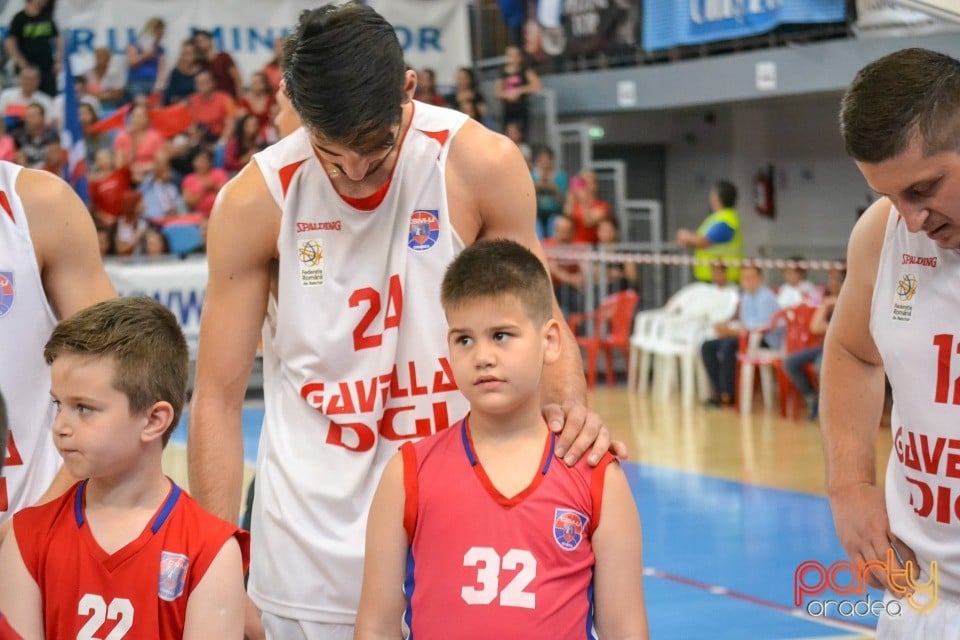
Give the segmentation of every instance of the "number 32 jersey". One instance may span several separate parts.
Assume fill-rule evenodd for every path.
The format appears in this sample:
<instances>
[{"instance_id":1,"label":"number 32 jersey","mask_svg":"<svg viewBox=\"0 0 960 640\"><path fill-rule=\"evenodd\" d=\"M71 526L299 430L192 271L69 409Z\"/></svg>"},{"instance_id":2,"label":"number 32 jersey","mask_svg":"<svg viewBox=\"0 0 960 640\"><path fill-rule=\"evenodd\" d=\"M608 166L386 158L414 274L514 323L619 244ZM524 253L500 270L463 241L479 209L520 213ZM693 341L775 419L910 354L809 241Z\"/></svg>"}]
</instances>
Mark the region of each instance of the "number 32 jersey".
<instances>
[{"instance_id":1,"label":"number 32 jersey","mask_svg":"<svg viewBox=\"0 0 960 640\"><path fill-rule=\"evenodd\" d=\"M336 624L353 624L359 599L367 510L384 467L401 443L440 431L466 415L467 404L454 383L447 357L446 324L439 300L439 288L445 269L464 246L451 225L445 182L447 158L452 141L467 117L456 111L415 102L411 124L400 141L397 161L390 180L376 193L362 200L343 198L334 187L344 176L328 176L302 128L254 157L282 213L278 243L279 266L263 332L263 354L265 414L258 454L249 593L262 610L287 618Z\"/></svg>"},{"instance_id":2,"label":"number 32 jersey","mask_svg":"<svg viewBox=\"0 0 960 640\"><path fill-rule=\"evenodd\" d=\"M558 640L594 638L592 584L594 560L591 537L599 523L606 466L615 458L608 453L594 469L583 460L570 469L553 455L555 437L544 428L546 441L539 471L528 487L512 498L504 497L492 484L475 454L466 419L457 428L402 448L405 497L404 526L410 543L404 589L408 605L404 615L404 635L411 638L438 638L455 636L460 640L503 638Z\"/></svg>"}]
</instances>

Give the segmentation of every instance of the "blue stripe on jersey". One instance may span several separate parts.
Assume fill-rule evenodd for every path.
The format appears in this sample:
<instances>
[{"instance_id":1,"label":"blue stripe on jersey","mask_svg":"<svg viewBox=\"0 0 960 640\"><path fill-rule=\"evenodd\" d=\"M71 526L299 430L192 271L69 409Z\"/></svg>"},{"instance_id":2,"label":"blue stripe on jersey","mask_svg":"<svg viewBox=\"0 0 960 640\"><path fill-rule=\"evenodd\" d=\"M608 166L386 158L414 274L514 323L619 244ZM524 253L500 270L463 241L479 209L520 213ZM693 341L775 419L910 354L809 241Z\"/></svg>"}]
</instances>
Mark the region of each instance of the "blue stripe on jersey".
<instances>
[{"instance_id":1,"label":"blue stripe on jersey","mask_svg":"<svg viewBox=\"0 0 960 640\"><path fill-rule=\"evenodd\" d=\"M151 530L155 535L165 522L173 509L182 492L181 488L176 484L171 482L172 490L162 506L160 511L151 528Z\"/></svg>"},{"instance_id":2,"label":"blue stripe on jersey","mask_svg":"<svg viewBox=\"0 0 960 640\"><path fill-rule=\"evenodd\" d=\"M465 417L461 422L461 437L464 448L469 461L472 467L477 465L477 459L472 450L471 449L467 431L467 420Z\"/></svg>"},{"instance_id":3,"label":"blue stripe on jersey","mask_svg":"<svg viewBox=\"0 0 960 640\"><path fill-rule=\"evenodd\" d=\"M413 640L414 637L412 629L412 599L415 586L414 572L415 564L412 549L408 549L406 573L403 588L407 603L403 616L403 624L405 633L404 637L408 640Z\"/></svg>"},{"instance_id":4,"label":"blue stripe on jersey","mask_svg":"<svg viewBox=\"0 0 960 640\"><path fill-rule=\"evenodd\" d=\"M80 484L80 485L75 496L74 511L76 522L79 529L84 525L83 499L88 480L84 479Z\"/></svg>"},{"instance_id":5,"label":"blue stripe on jersey","mask_svg":"<svg viewBox=\"0 0 960 640\"><path fill-rule=\"evenodd\" d=\"M548 455L544 465L541 471L541 475L546 475L549 469L552 459L556 456L554 455L556 442L557 437L555 433L551 433L550 455Z\"/></svg>"},{"instance_id":6,"label":"blue stripe on jersey","mask_svg":"<svg viewBox=\"0 0 960 640\"><path fill-rule=\"evenodd\" d=\"M595 605L594 598L594 586L592 574L595 572L591 568L591 580L587 590L588 607L586 619L586 633L585 637L589 640L597 640L599 637L596 630L594 616Z\"/></svg>"}]
</instances>

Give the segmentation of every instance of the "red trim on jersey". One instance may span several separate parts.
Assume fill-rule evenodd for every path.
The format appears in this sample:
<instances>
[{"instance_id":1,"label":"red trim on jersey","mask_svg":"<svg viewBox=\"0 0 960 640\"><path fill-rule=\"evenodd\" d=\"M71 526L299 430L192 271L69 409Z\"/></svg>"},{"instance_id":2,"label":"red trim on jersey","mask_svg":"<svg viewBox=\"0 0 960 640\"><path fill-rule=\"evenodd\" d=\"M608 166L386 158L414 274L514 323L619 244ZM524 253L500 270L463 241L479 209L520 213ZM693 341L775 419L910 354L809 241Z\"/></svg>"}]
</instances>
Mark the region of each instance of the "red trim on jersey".
<instances>
[{"instance_id":1,"label":"red trim on jersey","mask_svg":"<svg viewBox=\"0 0 960 640\"><path fill-rule=\"evenodd\" d=\"M6 194L4 191L0 191L0 207L5 211L12 221L16 222L12 209Z\"/></svg>"},{"instance_id":2,"label":"red trim on jersey","mask_svg":"<svg viewBox=\"0 0 960 640\"><path fill-rule=\"evenodd\" d=\"M450 130L432 131L428 131L420 129L418 131L431 138L436 140L440 143L441 147L444 146L450 134Z\"/></svg>"},{"instance_id":3,"label":"red trim on jersey","mask_svg":"<svg viewBox=\"0 0 960 640\"><path fill-rule=\"evenodd\" d=\"M403 465L403 483L405 492L404 505L403 525L408 537L408 542L412 543L417 520L418 506L418 469L416 453L412 442L405 442L400 449Z\"/></svg>"},{"instance_id":4,"label":"red trim on jersey","mask_svg":"<svg viewBox=\"0 0 960 640\"><path fill-rule=\"evenodd\" d=\"M608 452L603 457L593 471L590 484L592 507L591 520L589 525L591 538L595 532L600 521L603 491L607 466L617 458Z\"/></svg>"},{"instance_id":5,"label":"red trim on jersey","mask_svg":"<svg viewBox=\"0 0 960 640\"><path fill-rule=\"evenodd\" d=\"M494 500L502 506L509 509L519 504L538 487L545 476L545 472L549 458L553 454L554 434L547 429L547 435L542 456L535 475L530 484L515 496L508 498L499 491L488 477L476 453L469 427L469 421L465 419L464 427L470 452L478 462L472 468L483 486Z\"/></svg>"},{"instance_id":6,"label":"red trim on jersey","mask_svg":"<svg viewBox=\"0 0 960 640\"><path fill-rule=\"evenodd\" d=\"M22 640L22 637L14 630L10 626L6 618L0 612L0 640Z\"/></svg>"},{"instance_id":7,"label":"red trim on jersey","mask_svg":"<svg viewBox=\"0 0 960 640\"><path fill-rule=\"evenodd\" d=\"M285 197L293 177L297 170L306 159L303 159L283 167L278 172L281 183L283 195Z\"/></svg>"}]
</instances>

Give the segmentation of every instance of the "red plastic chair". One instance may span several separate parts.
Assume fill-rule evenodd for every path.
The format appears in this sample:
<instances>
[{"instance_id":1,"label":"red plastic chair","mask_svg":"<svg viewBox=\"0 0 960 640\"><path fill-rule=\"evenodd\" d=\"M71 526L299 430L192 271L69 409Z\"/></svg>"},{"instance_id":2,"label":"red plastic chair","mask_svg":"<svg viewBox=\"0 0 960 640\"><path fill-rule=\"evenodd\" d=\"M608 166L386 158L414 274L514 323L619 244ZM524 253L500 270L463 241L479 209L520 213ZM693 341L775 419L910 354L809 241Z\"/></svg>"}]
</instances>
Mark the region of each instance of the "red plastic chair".
<instances>
[{"instance_id":1,"label":"red plastic chair","mask_svg":"<svg viewBox=\"0 0 960 640\"><path fill-rule=\"evenodd\" d=\"M575 337L580 326L586 322L592 320L593 331L591 336L577 336L577 344L584 349L588 386L595 387L597 378L597 364L599 353L604 352L606 367L606 381L609 386L614 384L613 352L616 348L621 351L626 362L628 358L634 312L640 299L636 292L628 290L613 294L603 299L595 312L584 314L571 314L568 318L568 323Z\"/></svg>"}]
</instances>

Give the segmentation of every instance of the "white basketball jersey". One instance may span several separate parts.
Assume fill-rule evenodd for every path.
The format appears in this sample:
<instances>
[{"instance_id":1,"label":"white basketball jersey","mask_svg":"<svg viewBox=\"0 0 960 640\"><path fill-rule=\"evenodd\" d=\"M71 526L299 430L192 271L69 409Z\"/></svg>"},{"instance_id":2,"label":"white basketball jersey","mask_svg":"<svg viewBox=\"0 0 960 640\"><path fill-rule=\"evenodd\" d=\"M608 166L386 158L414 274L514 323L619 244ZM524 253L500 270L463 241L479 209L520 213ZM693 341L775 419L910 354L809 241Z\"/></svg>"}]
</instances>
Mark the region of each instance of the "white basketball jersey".
<instances>
[{"instance_id":1,"label":"white basketball jersey","mask_svg":"<svg viewBox=\"0 0 960 640\"><path fill-rule=\"evenodd\" d=\"M50 384L49 368L43 360L43 348L57 322L44 291L22 203L14 188L21 166L0 160L0 391L5 399L11 436L8 440L4 467L0 476L0 523L5 522L16 511L35 502L49 486L59 468L61 460L52 440L53 406L49 396Z\"/></svg>"},{"instance_id":2,"label":"white basketball jersey","mask_svg":"<svg viewBox=\"0 0 960 640\"><path fill-rule=\"evenodd\" d=\"M941 248L923 233L910 233L897 211L891 207L872 300L870 330L883 359L893 392L892 427L894 443L886 473L886 501L892 532L915 551L925 573L933 560L938 564L940 590L960 595L960 354L960 252Z\"/></svg>"},{"instance_id":3,"label":"white basketball jersey","mask_svg":"<svg viewBox=\"0 0 960 640\"><path fill-rule=\"evenodd\" d=\"M382 201L369 211L353 207L337 193L302 128L254 157L282 211L276 296L271 298L263 334L265 416L258 455L249 592L259 607L278 616L337 624L353 624L359 599L367 511L384 466L403 442L420 438L450 426L465 415L468 405L455 386L447 358L446 323L439 301L439 289L446 267L463 247L450 222L445 185L445 165L451 141L467 118L462 113L417 102L390 182Z\"/></svg>"}]
</instances>

